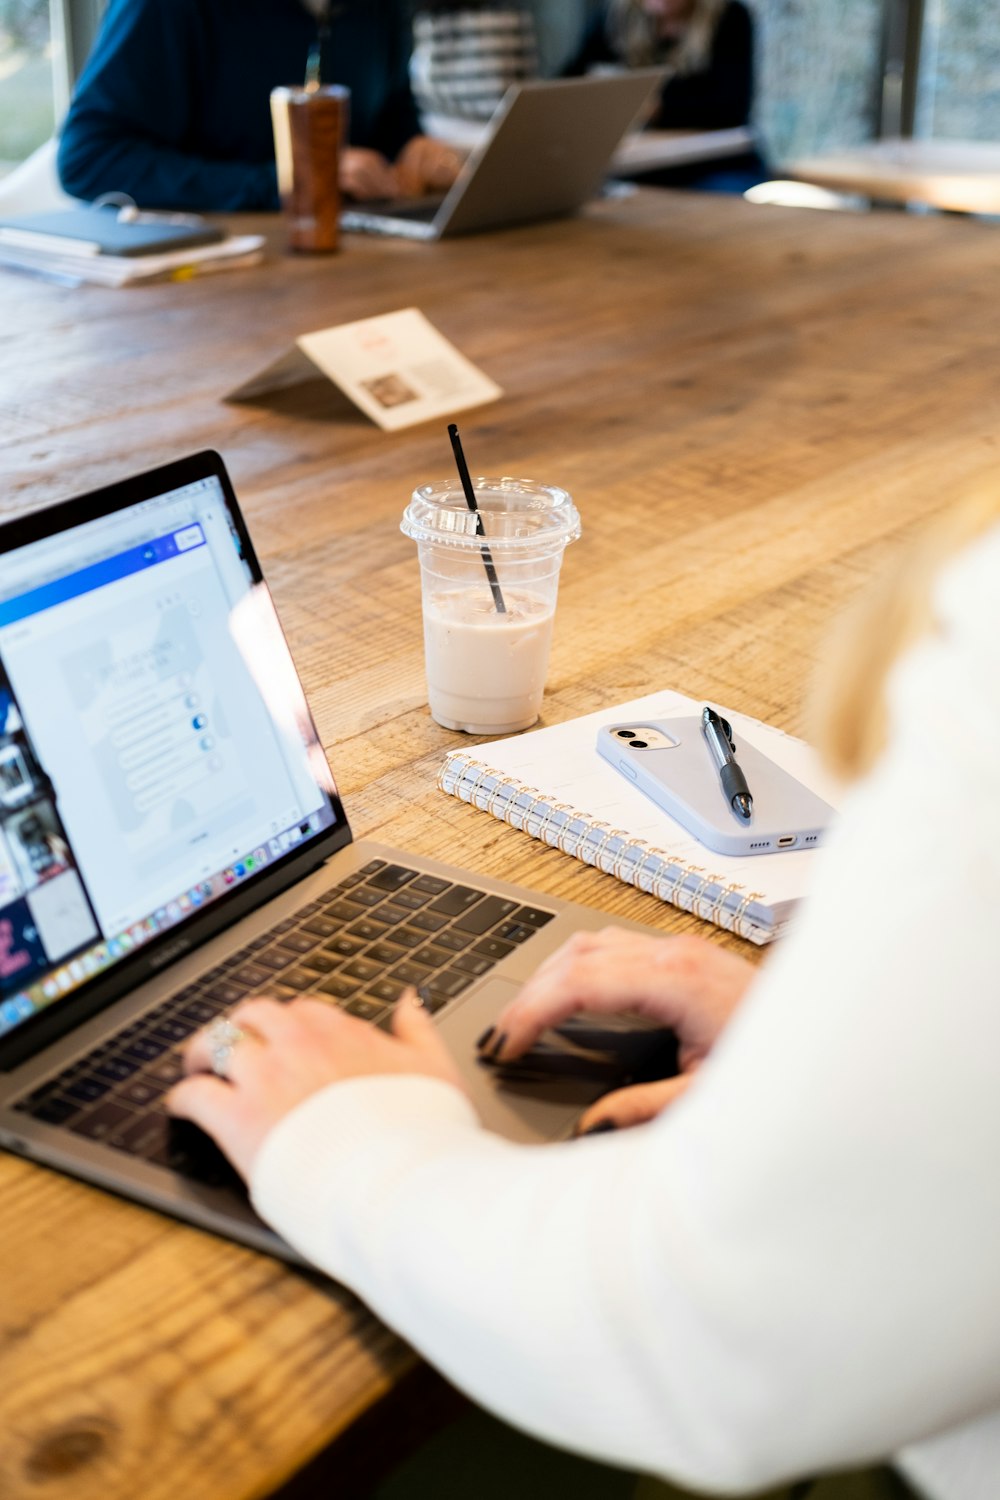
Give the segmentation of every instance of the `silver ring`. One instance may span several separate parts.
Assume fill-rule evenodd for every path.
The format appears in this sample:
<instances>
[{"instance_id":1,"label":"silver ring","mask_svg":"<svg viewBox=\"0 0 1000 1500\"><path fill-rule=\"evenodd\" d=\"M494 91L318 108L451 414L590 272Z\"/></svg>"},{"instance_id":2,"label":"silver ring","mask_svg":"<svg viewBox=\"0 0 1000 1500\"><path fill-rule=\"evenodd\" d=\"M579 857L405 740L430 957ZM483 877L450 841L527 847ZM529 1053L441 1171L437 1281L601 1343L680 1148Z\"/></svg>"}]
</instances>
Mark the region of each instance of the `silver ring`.
<instances>
[{"instance_id":1,"label":"silver ring","mask_svg":"<svg viewBox=\"0 0 1000 1500\"><path fill-rule=\"evenodd\" d=\"M226 1017L220 1017L213 1022L207 1031L207 1039L211 1050L210 1057L212 1072L223 1079L228 1079L227 1065L233 1051L246 1036L246 1032Z\"/></svg>"}]
</instances>

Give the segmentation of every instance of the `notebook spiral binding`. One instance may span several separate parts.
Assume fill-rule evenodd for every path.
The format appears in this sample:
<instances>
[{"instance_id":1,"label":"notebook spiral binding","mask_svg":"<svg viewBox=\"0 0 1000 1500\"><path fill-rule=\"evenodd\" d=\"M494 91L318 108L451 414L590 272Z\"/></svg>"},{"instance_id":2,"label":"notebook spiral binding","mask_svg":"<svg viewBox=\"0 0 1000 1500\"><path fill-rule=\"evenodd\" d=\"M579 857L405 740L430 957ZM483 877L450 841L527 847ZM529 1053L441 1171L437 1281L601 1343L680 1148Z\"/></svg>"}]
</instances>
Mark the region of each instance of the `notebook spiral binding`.
<instances>
[{"instance_id":1,"label":"notebook spiral binding","mask_svg":"<svg viewBox=\"0 0 1000 1500\"><path fill-rule=\"evenodd\" d=\"M601 870L638 889L760 945L769 942L774 934L773 924L753 909L762 896L711 872L672 857L668 852L587 816L570 805L551 800L530 785L498 775L487 766L461 750L448 754L438 774L439 789L495 816L544 843Z\"/></svg>"}]
</instances>

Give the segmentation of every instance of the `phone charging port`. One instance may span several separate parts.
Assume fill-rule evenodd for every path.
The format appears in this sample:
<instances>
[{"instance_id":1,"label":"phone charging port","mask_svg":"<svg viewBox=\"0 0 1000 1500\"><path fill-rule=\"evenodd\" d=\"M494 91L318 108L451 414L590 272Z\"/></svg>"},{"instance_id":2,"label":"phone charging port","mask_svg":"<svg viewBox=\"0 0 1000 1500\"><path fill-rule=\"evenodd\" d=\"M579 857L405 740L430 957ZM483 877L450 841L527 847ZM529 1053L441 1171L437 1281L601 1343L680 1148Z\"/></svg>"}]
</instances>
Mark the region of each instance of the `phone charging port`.
<instances>
[{"instance_id":1,"label":"phone charging port","mask_svg":"<svg viewBox=\"0 0 1000 1500\"><path fill-rule=\"evenodd\" d=\"M797 835L787 835L779 838L777 842L779 848L789 847L795 844L797 840Z\"/></svg>"}]
</instances>

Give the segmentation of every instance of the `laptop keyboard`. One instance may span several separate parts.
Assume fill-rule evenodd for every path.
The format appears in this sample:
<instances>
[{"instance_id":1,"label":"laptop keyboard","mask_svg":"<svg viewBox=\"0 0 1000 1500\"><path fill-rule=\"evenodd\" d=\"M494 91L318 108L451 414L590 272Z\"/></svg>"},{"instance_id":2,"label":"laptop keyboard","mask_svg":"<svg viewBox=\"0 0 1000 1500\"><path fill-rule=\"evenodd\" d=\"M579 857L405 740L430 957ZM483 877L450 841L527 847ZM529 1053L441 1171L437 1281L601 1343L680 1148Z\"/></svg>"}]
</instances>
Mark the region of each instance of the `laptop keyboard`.
<instances>
[{"instance_id":1,"label":"laptop keyboard","mask_svg":"<svg viewBox=\"0 0 1000 1500\"><path fill-rule=\"evenodd\" d=\"M429 1008L436 1013L553 918L553 913L378 859L277 924L184 989L160 1003L16 1103L15 1109L213 1186L240 1182L224 1157L200 1130L168 1117L161 1098L182 1073L181 1048L188 1036L248 996L261 992L285 1001L306 994L338 1006L358 1018L387 1027L396 1001L407 985L421 985Z\"/></svg>"}]
</instances>

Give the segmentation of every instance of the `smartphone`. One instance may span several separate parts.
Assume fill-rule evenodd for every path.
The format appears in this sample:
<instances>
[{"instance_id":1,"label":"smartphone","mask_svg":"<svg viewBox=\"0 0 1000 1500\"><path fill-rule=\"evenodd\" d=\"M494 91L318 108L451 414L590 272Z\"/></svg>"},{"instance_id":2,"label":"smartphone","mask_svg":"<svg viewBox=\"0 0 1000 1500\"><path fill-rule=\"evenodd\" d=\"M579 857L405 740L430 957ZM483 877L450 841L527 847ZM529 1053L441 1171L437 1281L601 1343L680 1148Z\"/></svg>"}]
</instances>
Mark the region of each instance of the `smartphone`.
<instances>
[{"instance_id":1,"label":"smartphone","mask_svg":"<svg viewBox=\"0 0 1000 1500\"><path fill-rule=\"evenodd\" d=\"M834 811L817 795L738 734L735 738L735 753L752 795L752 815L747 822L732 809L723 790L717 765L703 733L700 717L694 716L651 722L621 722L600 728L596 747L603 758L710 850L729 855L764 855L816 847Z\"/></svg>"}]
</instances>

